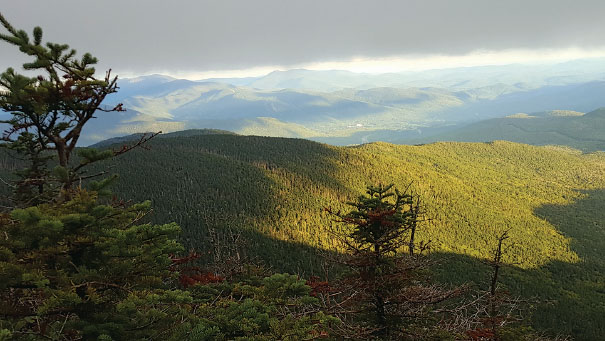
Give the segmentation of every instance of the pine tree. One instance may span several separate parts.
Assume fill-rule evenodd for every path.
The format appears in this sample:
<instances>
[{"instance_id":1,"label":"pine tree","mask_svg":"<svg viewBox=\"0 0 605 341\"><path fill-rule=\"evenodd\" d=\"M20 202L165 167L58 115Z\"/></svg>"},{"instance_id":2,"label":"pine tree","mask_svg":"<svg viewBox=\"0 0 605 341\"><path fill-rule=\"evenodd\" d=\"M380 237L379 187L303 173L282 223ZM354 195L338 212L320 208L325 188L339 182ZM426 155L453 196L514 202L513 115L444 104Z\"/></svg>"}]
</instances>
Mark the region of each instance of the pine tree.
<instances>
[{"instance_id":1,"label":"pine tree","mask_svg":"<svg viewBox=\"0 0 605 341\"><path fill-rule=\"evenodd\" d=\"M0 231L6 238L0 239L0 303L3 308L0 317L0 329L8 329L16 340L32 334L46 338L94 338L104 335L117 339L136 339L153 335L161 335L163 329L181 309L172 303L188 303L191 299L186 292L172 289L176 274L170 271L171 255L183 251L182 246L175 240L180 230L175 224L155 225L138 223L149 211L149 202L128 206L118 202L100 204L95 193L82 190L77 192L69 202L51 203L14 210L8 215L3 216Z\"/></svg>"},{"instance_id":2,"label":"pine tree","mask_svg":"<svg viewBox=\"0 0 605 341\"><path fill-rule=\"evenodd\" d=\"M354 294L343 301L352 306L349 311L357 312L353 320L369 322L366 328L375 337L390 339L395 338L428 336L414 334L416 329L426 330L435 317L430 312L430 306L444 301L458 293L458 290L447 290L436 285L427 284L426 272L429 264L427 258L413 251L415 247L412 236L422 219L419 201L412 193L398 191L391 185L368 186L366 195L360 196L357 201L349 203L354 209L347 213L329 211L337 217L337 221L344 224L343 228L335 232L349 253L342 261L352 271L342 279L340 286ZM418 251L424 249L422 244ZM408 246L408 252L403 251Z\"/></svg>"},{"instance_id":3,"label":"pine tree","mask_svg":"<svg viewBox=\"0 0 605 341\"><path fill-rule=\"evenodd\" d=\"M73 184L90 177L82 172L87 165L125 152L147 141L146 136L132 146L116 151L78 150L78 160L74 161L73 155L83 127L97 112L121 110L121 106L105 110L101 106L104 97L117 90L116 77L110 79L110 71L102 81L94 77L96 59L87 53L77 60L67 45L49 43L42 45L42 29L34 28L32 43L25 31L16 31L0 13L0 22L9 34L0 34L0 39L15 45L24 53L36 59L24 65L24 69L46 73L36 77L22 76L10 68L0 76L0 109L10 112L9 128L2 137L2 146L16 152L28 165L19 171L14 200L18 208L0 215L0 339L32 340L41 339L130 339L164 338L173 335L173 328L193 317L189 313L192 298L188 292L176 289L178 274L170 269L172 255L184 251L176 239L180 229L176 224L154 225L143 222L150 211L149 202L133 205L117 200L98 199L113 178L90 183L89 191Z\"/></svg>"},{"instance_id":4,"label":"pine tree","mask_svg":"<svg viewBox=\"0 0 605 341\"><path fill-rule=\"evenodd\" d=\"M24 70L40 73L36 76L30 77L18 73L13 68L9 68L0 75L0 109L11 114L11 119L0 122L10 125L1 138L2 146L15 151L29 162L31 166L18 174L20 179L17 183L17 203L21 206L43 202L55 196L62 189L65 199L69 199L70 192L75 182L89 177L83 175L83 168L93 162L113 156L111 151L99 152L92 150L80 153L78 160L74 162L73 155L84 125L98 113L124 110L120 104L112 108L103 108L102 103L106 96L117 91L117 77L111 77L111 70L107 71L104 79L96 79L94 66L98 59L87 53L76 59L76 51L65 44L48 43L42 44L42 28L36 27L33 31L33 42L25 31L16 29L0 14L0 22L8 34L0 33L0 39L18 47L21 52L35 59L23 65ZM49 171L49 162L53 157L56 167Z\"/></svg>"}]
</instances>

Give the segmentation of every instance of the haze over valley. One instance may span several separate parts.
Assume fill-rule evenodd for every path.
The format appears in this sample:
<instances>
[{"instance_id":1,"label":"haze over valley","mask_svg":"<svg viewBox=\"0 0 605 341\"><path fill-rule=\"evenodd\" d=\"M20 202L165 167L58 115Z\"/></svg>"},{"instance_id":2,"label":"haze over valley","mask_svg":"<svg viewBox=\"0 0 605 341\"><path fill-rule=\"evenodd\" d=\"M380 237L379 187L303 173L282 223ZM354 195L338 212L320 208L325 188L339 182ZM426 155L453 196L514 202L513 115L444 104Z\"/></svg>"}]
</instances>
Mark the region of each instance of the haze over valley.
<instances>
[{"instance_id":1,"label":"haze over valley","mask_svg":"<svg viewBox=\"0 0 605 341\"><path fill-rule=\"evenodd\" d=\"M159 75L144 76L120 80L120 93L108 97L107 106L122 102L128 111L106 120L95 120L88 129L95 130L84 143L93 143L103 139L127 134L160 130L167 132L198 128L223 129L246 135L306 138L336 145L360 144L375 141L401 142L445 132L474 122L516 114L561 110L587 112L605 106L605 97L599 95L605 91L605 59L590 59L543 65L524 65L484 66L400 73L367 74L344 71L323 71L301 70L275 71L261 77L198 80L194 81ZM499 135L496 139L508 139Z\"/></svg>"}]
</instances>

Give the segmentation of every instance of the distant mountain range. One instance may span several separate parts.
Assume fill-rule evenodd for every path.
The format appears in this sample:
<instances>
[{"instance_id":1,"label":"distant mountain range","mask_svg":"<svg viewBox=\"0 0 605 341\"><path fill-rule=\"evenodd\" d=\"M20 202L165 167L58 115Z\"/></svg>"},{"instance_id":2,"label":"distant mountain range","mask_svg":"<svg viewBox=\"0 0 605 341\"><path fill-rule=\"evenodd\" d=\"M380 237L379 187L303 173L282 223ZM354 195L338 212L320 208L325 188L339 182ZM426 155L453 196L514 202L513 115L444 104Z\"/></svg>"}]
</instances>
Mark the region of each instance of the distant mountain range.
<instances>
[{"instance_id":1,"label":"distant mountain range","mask_svg":"<svg viewBox=\"0 0 605 341\"><path fill-rule=\"evenodd\" d=\"M363 74L346 71L322 71L300 70L276 71L260 77L209 79L194 81L156 75L119 80L119 93L108 96L105 104L109 106L122 102L128 112L101 114L87 126L81 145L88 145L108 138L149 131L174 131L205 128L229 130L241 134L286 137L300 137L338 145L357 144L375 141L395 142L444 133L468 124L522 112L528 113L556 110L590 111L605 105L605 60L595 59L548 65L518 65L474 67L387 74Z\"/></svg>"},{"instance_id":2,"label":"distant mountain range","mask_svg":"<svg viewBox=\"0 0 605 341\"><path fill-rule=\"evenodd\" d=\"M605 76L605 59L601 58L578 60L561 63L537 65L526 65L518 64L494 66L463 67L412 72L378 74L358 73L347 71L318 71L299 69L272 72L262 77L234 78L217 78L204 80L249 87L266 90L285 89L311 90L325 92L330 92L348 88L352 88L364 90L381 87L409 88L414 87L430 87L463 90L491 87L497 84L523 89L533 89L545 86L566 85L588 82L599 79L603 80Z\"/></svg>"}]
</instances>

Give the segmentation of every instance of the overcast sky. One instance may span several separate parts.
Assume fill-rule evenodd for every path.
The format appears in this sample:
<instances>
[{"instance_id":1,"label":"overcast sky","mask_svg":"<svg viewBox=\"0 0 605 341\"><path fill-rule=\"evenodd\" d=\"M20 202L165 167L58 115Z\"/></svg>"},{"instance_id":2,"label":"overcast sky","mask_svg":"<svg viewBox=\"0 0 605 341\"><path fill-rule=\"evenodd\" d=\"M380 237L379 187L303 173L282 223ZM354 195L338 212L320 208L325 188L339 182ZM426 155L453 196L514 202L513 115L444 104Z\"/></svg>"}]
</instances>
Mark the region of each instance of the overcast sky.
<instances>
[{"instance_id":1,"label":"overcast sky","mask_svg":"<svg viewBox=\"0 0 605 341\"><path fill-rule=\"evenodd\" d=\"M0 11L17 28L31 32L34 26L41 26L45 33L45 40L69 44L80 52L90 52L101 60L100 69L111 67L119 73L128 75L161 72L173 74L206 74L210 71L252 69L258 71L292 67L347 68L356 71L389 71L389 68L372 68L377 59L384 65L413 60L433 60L435 65L451 56L465 56L479 64L499 59L523 60L523 56L566 53L573 57L605 55L605 27L603 19L605 0L419 0L415 1L355 0L240 0L192 1L140 0L105 0L99 1L77 0L0 0ZM1 43L0 48L0 70L18 64L20 55L14 47ZM477 51L483 53L483 59L476 59ZM364 62L367 68L359 68Z\"/></svg>"}]
</instances>

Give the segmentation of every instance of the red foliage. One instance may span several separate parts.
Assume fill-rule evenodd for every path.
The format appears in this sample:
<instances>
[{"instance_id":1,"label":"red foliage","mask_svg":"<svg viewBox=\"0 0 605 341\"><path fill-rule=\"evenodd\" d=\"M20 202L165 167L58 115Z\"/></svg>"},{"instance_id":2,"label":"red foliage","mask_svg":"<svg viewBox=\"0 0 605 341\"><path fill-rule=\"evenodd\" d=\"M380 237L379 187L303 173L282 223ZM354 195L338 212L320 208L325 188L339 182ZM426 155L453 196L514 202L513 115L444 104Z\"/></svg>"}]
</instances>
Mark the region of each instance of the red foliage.
<instances>
[{"instance_id":1,"label":"red foliage","mask_svg":"<svg viewBox=\"0 0 605 341\"><path fill-rule=\"evenodd\" d=\"M200 257L196 252L192 251L188 254L189 255L179 258L174 255L171 255L171 262L172 260L171 268L175 267L176 265L187 264L185 263L190 263Z\"/></svg>"},{"instance_id":2,"label":"red foliage","mask_svg":"<svg viewBox=\"0 0 605 341\"><path fill-rule=\"evenodd\" d=\"M485 329L480 329L470 330L465 333L470 337L471 340L479 341L482 340L494 340L495 336L494 332L490 329L487 329L483 328Z\"/></svg>"},{"instance_id":3,"label":"red foliage","mask_svg":"<svg viewBox=\"0 0 605 341\"><path fill-rule=\"evenodd\" d=\"M310 294L311 296L315 297L319 294L323 294L333 292L334 290L331 286L328 281L320 281L320 278L316 276L312 276L309 280L307 280L306 284L311 287L312 290Z\"/></svg>"},{"instance_id":4,"label":"red foliage","mask_svg":"<svg viewBox=\"0 0 605 341\"><path fill-rule=\"evenodd\" d=\"M201 273L192 275L180 274L179 278L179 282L182 286L186 288L193 285L198 284L205 284L222 282L224 279L223 277L216 275L212 273L207 272L205 273Z\"/></svg>"},{"instance_id":5,"label":"red foliage","mask_svg":"<svg viewBox=\"0 0 605 341\"><path fill-rule=\"evenodd\" d=\"M179 283L185 288L197 284L202 284L216 283L224 281L223 277L203 270L196 266L191 266L185 267L184 265L190 264L200 257L200 255L194 252L190 252L189 255L182 257L171 256L171 260L170 271L179 271Z\"/></svg>"},{"instance_id":6,"label":"red foliage","mask_svg":"<svg viewBox=\"0 0 605 341\"><path fill-rule=\"evenodd\" d=\"M309 333L312 335L313 339L324 338L329 338L330 336L330 334L326 331L321 331L313 330Z\"/></svg>"}]
</instances>

